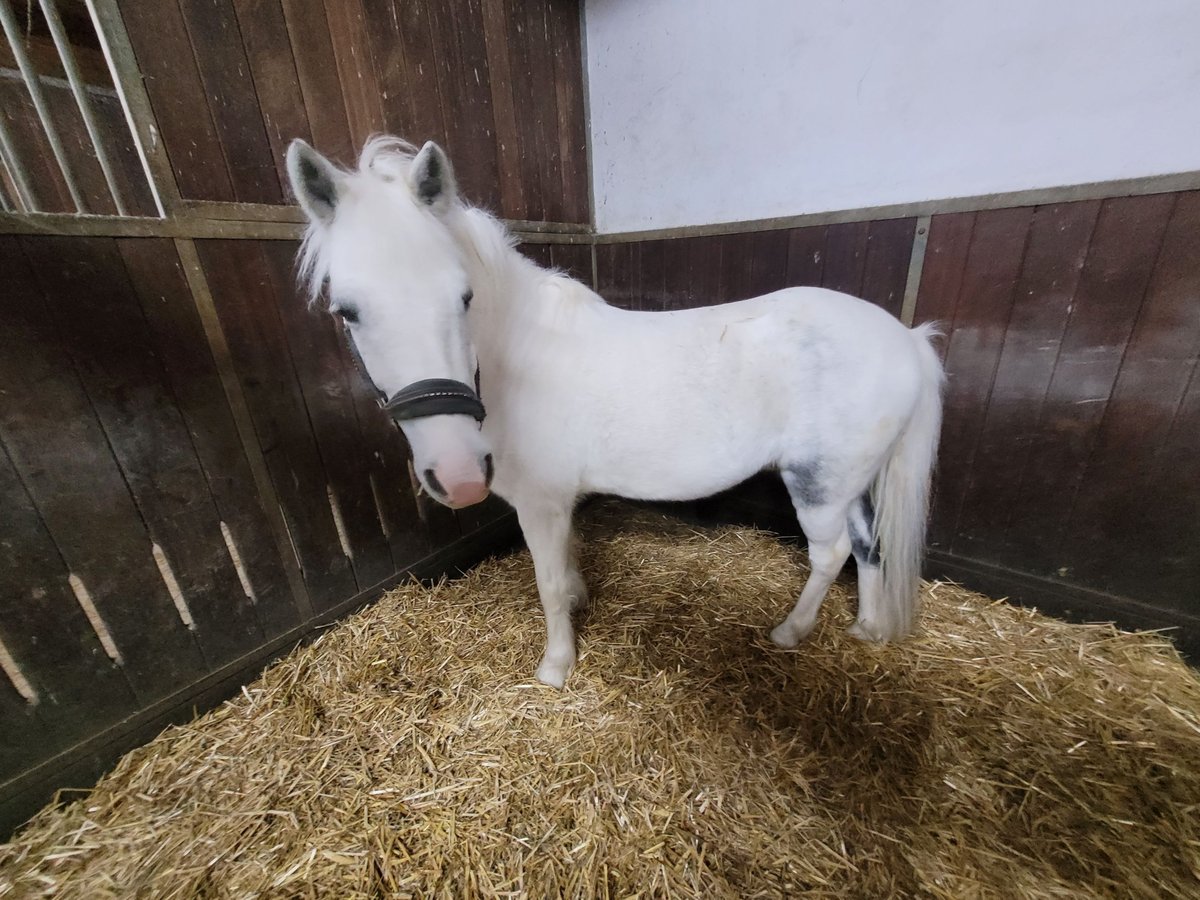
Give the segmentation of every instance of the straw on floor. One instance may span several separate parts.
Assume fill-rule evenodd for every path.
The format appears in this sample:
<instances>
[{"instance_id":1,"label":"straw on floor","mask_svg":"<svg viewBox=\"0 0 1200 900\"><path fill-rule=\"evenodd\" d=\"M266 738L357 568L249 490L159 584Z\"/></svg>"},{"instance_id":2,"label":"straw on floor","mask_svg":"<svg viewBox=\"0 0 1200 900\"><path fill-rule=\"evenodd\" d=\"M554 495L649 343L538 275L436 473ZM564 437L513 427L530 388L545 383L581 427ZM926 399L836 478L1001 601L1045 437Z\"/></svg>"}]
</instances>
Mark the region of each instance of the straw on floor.
<instances>
[{"instance_id":1,"label":"straw on floor","mask_svg":"<svg viewBox=\"0 0 1200 900\"><path fill-rule=\"evenodd\" d=\"M927 586L921 636L898 646L867 646L847 636L854 586L837 584L812 639L795 652L778 651L765 638L803 583L802 552L746 529L700 531L650 513L605 505L584 528L583 558L594 600L581 625L581 661L563 694L533 683L542 624L528 555L490 560L462 579L430 589L408 584L279 663L225 706L132 752L88 797L40 816L0 852L0 897L780 897L1200 897L1200 682L1162 638L1063 623L940 583Z\"/></svg>"}]
</instances>

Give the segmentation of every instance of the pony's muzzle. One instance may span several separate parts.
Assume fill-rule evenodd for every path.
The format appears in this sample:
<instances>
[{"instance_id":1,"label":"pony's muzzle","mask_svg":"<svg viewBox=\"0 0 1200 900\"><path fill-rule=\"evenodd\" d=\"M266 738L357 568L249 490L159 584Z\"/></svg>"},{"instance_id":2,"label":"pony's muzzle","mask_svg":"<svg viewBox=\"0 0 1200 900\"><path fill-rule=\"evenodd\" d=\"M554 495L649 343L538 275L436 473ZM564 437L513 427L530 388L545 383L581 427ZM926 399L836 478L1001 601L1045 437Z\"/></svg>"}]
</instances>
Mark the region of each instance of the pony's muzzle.
<instances>
[{"instance_id":1,"label":"pony's muzzle","mask_svg":"<svg viewBox=\"0 0 1200 900\"><path fill-rule=\"evenodd\" d=\"M443 504L455 509L466 507L482 502L488 495L494 471L493 457L490 453L471 464L453 463L436 465L423 471L424 480L430 493Z\"/></svg>"}]
</instances>

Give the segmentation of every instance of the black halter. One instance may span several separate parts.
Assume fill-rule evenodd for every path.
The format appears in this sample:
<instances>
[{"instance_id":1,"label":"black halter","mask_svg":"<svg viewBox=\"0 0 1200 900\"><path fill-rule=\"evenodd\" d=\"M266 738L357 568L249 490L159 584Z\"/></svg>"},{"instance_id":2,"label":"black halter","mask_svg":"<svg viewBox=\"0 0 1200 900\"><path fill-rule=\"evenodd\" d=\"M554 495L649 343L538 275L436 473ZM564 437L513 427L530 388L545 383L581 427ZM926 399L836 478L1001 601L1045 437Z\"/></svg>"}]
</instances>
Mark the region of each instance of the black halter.
<instances>
[{"instance_id":1,"label":"black halter","mask_svg":"<svg viewBox=\"0 0 1200 900\"><path fill-rule=\"evenodd\" d=\"M485 419L486 413L484 406L475 390L463 383L452 379L435 378L418 381L403 388L380 405L396 422L438 415L466 414L481 422ZM475 378L478 384L478 370Z\"/></svg>"}]
</instances>

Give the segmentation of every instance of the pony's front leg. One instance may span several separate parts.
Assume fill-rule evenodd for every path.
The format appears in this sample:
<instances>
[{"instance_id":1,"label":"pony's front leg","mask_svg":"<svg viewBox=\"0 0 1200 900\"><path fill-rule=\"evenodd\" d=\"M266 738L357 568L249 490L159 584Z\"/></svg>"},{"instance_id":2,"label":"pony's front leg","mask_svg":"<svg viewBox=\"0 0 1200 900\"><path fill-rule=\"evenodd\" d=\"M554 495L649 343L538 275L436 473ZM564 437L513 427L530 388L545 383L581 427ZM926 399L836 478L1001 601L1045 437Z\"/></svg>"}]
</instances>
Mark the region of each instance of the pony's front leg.
<instances>
[{"instance_id":1,"label":"pony's front leg","mask_svg":"<svg viewBox=\"0 0 1200 900\"><path fill-rule=\"evenodd\" d=\"M537 680L561 690L576 660L575 638L571 619L571 610L584 599L583 581L576 564L573 549L571 524L573 499L567 506L542 505L517 508L519 521L534 562L537 584L546 622L547 642L545 653L536 673Z\"/></svg>"}]
</instances>

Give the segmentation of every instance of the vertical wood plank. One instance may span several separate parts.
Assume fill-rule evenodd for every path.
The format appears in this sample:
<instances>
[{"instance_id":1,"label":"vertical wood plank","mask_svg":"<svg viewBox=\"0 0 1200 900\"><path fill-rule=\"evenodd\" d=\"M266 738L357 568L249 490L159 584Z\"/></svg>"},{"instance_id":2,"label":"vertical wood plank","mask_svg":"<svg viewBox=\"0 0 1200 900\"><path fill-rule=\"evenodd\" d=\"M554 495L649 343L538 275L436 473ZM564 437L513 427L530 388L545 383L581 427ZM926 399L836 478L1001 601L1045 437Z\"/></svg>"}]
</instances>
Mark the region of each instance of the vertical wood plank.
<instances>
[{"instance_id":1,"label":"vertical wood plank","mask_svg":"<svg viewBox=\"0 0 1200 900\"><path fill-rule=\"evenodd\" d=\"M421 140L416 126L412 95L408 88L407 65L398 12L392 0L361 0L364 12L370 24L367 33L377 81L380 89L380 100L386 131L410 141Z\"/></svg>"},{"instance_id":2,"label":"vertical wood plank","mask_svg":"<svg viewBox=\"0 0 1200 900\"><path fill-rule=\"evenodd\" d=\"M205 90L236 201L262 203L282 203L282 190L263 122L263 117L248 64L232 0L179 0L197 67Z\"/></svg>"},{"instance_id":3,"label":"vertical wood plank","mask_svg":"<svg viewBox=\"0 0 1200 900\"><path fill-rule=\"evenodd\" d=\"M418 146L431 139L445 144L446 138L446 127L444 119L445 102L440 92L437 75L437 59L438 49L434 44L431 19L433 10L429 3L393 0L393 6L398 12L399 36L404 46L404 58L406 75L404 89L411 96L412 108L411 133L405 137Z\"/></svg>"},{"instance_id":4,"label":"vertical wood plank","mask_svg":"<svg viewBox=\"0 0 1200 900\"><path fill-rule=\"evenodd\" d=\"M340 80L323 0L282 0L285 20L308 120L316 147L334 160L350 165L356 158L355 148L351 140L344 93Z\"/></svg>"},{"instance_id":5,"label":"vertical wood plank","mask_svg":"<svg viewBox=\"0 0 1200 900\"><path fill-rule=\"evenodd\" d=\"M1041 463L1029 454L1036 435L1041 406L1052 374L1100 204L1096 201L1041 207L1034 212L1030 234L988 406L985 412L972 472L965 494L954 543L955 550L966 556L1000 562L1020 569L1020 557L1004 546L1014 501L1024 470Z\"/></svg>"},{"instance_id":6,"label":"vertical wood plank","mask_svg":"<svg viewBox=\"0 0 1200 900\"><path fill-rule=\"evenodd\" d=\"M564 221L566 217L563 193L561 149L558 132L558 114L551 38L546 0L527 0L516 4L514 12L523 12L523 27L518 32L517 39L521 43L531 80L527 101L533 114L532 131L526 132L525 140L534 139L537 145L543 214L547 221Z\"/></svg>"},{"instance_id":7,"label":"vertical wood plank","mask_svg":"<svg viewBox=\"0 0 1200 900\"><path fill-rule=\"evenodd\" d=\"M232 201L236 199L205 89L202 83L181 9L176 3L150 0L133 0L121 4L121 11L177 183L182 196L193 199Z\"/></svg>"},{"instance_id":8,"label":"vertical wood plank","mask_svg":"<svg viewBox=\"0 0 1200 900\"><path fill-rule=\"evenodd\" d=\"M535 52L531 50L525 4L514 0L503 0L501 6L505 22L505 43L508 49L509 69L516 121L521 182L525 201L525 219L553 221L554 196L546 196L547 183L543 176L547 167L542 157L550 151L543 143L544 137L541 118L544 114L536 100L539 89L534 63Z\"/></svg>"},{"instance_id":9,"label":"vertical wood plank","mask_svg":"<svg viewBox=\"0 0 1200 900\"><path fill-rule=\"evenodd\" d=\"M345 369L331 315L309 308L306 298L296 290L293 263L296 247L292 242L262 241L275 300L279 309L289 349L329 486L333 490L352 554L351 563L359 589L364 590L389 577L394 571L387 539L379 521L369 479L371 460L364 444L349 385L350 372Z\"/></svg>"},{"instance_id":10,"label":"vertical wood plank","mask_svg":"<svg viewBox=\"0 0 1200 900\"><path fill-rule=\"evenodd\" d=\"M966 259L959 300L949 334L945 362L947 377L944 404L944 417L930 542L936 547L949 547L955 534L958 517L969 480L981 426L1014 297L1015 284L1019 274L1032 213L1028 207L979 214Z\"/></svg>"},{"instance_id":11,"label":"vertical wood plank","mask_svg":"<svg viewBox=\"0 0 1200 900\"><path fill-rule=\"evenodd\" d=\"M678 238L664 241L663 246L664 268L664 309L681 309L691 305L690 270L690 240Z\"/></svg>"},{"instance_id":12,"label":"vertical wood plank","mask_svg":"<svg viewBox=\"0 0 1200 900\"><path fill-rule=\"evenodd\" d=\"M590 222L588 188L587 155L583 100L583 66L580 27L580 10L577 3L560 0L550 0L547 6L550 25L547 52L551 54L554 62L554 78L562 175L563 221Z\"/></svg>"},{"instance_id":13,"label":"vertical wood plank","mask_svg":"<svg viewBox=\"0 0 1200 900\"><path fill-rule=\"evenodd\" d=\"M1101 208L1043 409L1038 435L1030 454L1038 463L1025 471L1009 537L1028 571L1043 575L1057 574L1062 565L1058 554L1066 525L1114 385L1124 351L1140 309L1174 201L1173 194L1106 200Z\"/></svg>"},{"instance_id":14,"label":"vertical wood plank","mask_svg":"<svg viewBox=\"0 0 1200 900\"><path fill-rule=\"evenodd\" d=\"M552 265L586 286L591 288L591 246L584 244L556 244L550 246L550 260Z\"/></svg>"},{"instance_id":15,"label":"vertical wood plank","mask_svg":"<svg viewBox=\"0 0 1200 900\"><path fill-rule=\"evenodd\" d=\"M456 179L463 194L473 204L496 210L500 206L499 177L491 87L483 35L484 23L480 0L461 0L456 4L431 5L431 24L434 34L439 90L444 106L443 119L446 136L445 147L454 163Z\"/></svg>"},{"instance_id":16,"label":"vertical wood plank","mask_svg":"<svg viewBox=\"0 0 1200 900\"><path fill-rule=\"evenodd\" d=\"M353 595L357 589L349 563L341 550L327 495L327 479L288 348L262 248L258 242L239 240L208 240L195 242L241 382L295 551L315 608L322 611Z\"/></svg>"},{"instance_id":17,"label":"vertical wood plank","mask_svg":"<svg viewBox=\"0 0 1200 900\"><path fill-rule=\"evenodd\" d=\"M721 291L717 301L722 303L742 300L752 296L753 266L753 235L749 233L736 233L722 236L721 267Z\"/></svg>"},{"instance_id":18,"label":"vertical wood plank","mask_svg":"<svg viewBox=\"0 0 1200 900\"><path fill-rule=\"evenodd\" d=\"M202 467L220 519L228 529L254 598L254 611L264 636L270 638L300 624L300 613L291 594L280 553L274 541L269 522L255 490L253 477L194 303L173 245L167 240L125 239L116 242L151 332L157 357L166 371L174 397ZM239 580L234 598L244 593ZM232 557L220 564L232 565Z\"/></svg>"},{"instance_id":19,"label":"vertical wood plank","mask_svg":"<svg viewBox=\"0 0 1200 900\"><path fill-rule=\"evenodd\" d=\"M861 294L866 257L870 223L865 222L835 224L827 226L822 287L857 296Z\"/></svg>"},{"instance_id":20,"label":"vertical wood plank","mask_svg":"<svg viewBox=\"0 0 1200 900\"><path fill-rule=\"evenodd\" d=\"M194 634L210 667L219 666L249 652L264 641L252 606L243 594L220 530L219 519L208 485L151 338L147 324L114 241L101 238L48 237L25 241L24 247L42 285L65 352L76 368L151 540L160 547L196 628Z\"/></svg>"},{"instance_id":21,"label":"vertical wood plank","mask_svg":"<svg viewBox=\"0 0 1200 900\"><path fill-rule=\"evenodd\" d=\"M353 149L361 148L370 135L386 132L387 127L382 104L381 91L369 33L370 27L379 27L373 22L369 23L361 0L325 0L325 9L330 31L330 36L340 82L344 97L351 142Z\"/></svg>"},{"instance_id":22,"label":"vertical wood plank","mask_svg":"<svg viewBox=\"0 0 1200 900\"><path fill-rule=\"evenodd\" d=\"M914 323L937 322L948 332L952 326L961 294L967 259L976 220L976 212L933 216L931 220L924 265L914 316ZM939 347L944 358L946 342L942 342Z\"/></svg>"},{"instance_id":23,"label":"vertical wood plank","mask_svg":"<svg viewBox=\"0 0 1200 900\"><path fill-rule=\"evenodd\" d=\"M287 147L292 139L300 138L310 142L314 141L305 107L280 0L233 0L248 65L260 106L273 161L281 186L287 186L285 156Z\"/></svg>"},{"instance_id":24,"label":"vertical wood plank","mask_svg":"<svg viewBox=\"0 0 1200 900\"><path fill-rule=\"evenodd\" d=\"M533 219L525 198L525 179L526 163L523 158L521 133L518 124L510 59L506 6L504 0L481 0L483 31L494 113L501 215L514 219Z\"/></svg>"},{"instance_id":25,"label":"vertical wood plank","mask_svg":"<svg viewBox=\"0 0 1200 900\"><path fill-rule=\"evenodd\" d=\"M688 285L687 306L707 306L721 303L727 298L722 279L725 235L714 235L685 239L688 247Z\"/></svg>"},{"instance_id":26,"label":"vertical wood plank","mask_svg":"<svg viewBox=\"0 0 1200 900\"><path fill-rule=\"evenodd\" d=\"M133 710L135 698L120 668L107 657L67 584L68 571L9 458L0 445L0 506L5 512L0 528L0 638L39 695L36 707L8 693L1 674L0 678L0 781L84 736L91 730ZM0 436L6 424L0 419Z\"/></svg>"},{"instance_id":27,"label":"vertical wood plank","mask_svg":"<svg viewBox=\"0 0 1200 900\"><path fill-rule=\"evenodd\" d=\"M1105 590L1195 612L1196 595L1179 588L1189 579L1192 586L1200 585L1197 543L1200 517L1192 515L1200 498L1200 465L1162 466L1159 457L1186 396L1200 353L1200 226L1200 193L1179 194L1142 307L1124 354L1068 524L1058 562L1073 578Z\"/></svg>"},{"instance_id":28,"label":"vertical wood plank","mask_svg":"<svg viewBox=\"0 0 1200 900\"><path fill-rule=\"evenodd\" d=\"M0 258L5 259L6 291L0 291L0 304L7 330L6 351L0 354L0 381L4 382L3 438L7 451L68 569L83 581L122 658L124 672L142 704L152 701L192 682L206 670L198 646L179 618L151 557L151 540L83 387L64 351L63 341L47 307L49 301L22 249L43 239L0 237ZM53 266L71 263L69 258L56 260Z\"/></svg>"},{"instance_id":29,"label":"vertical wood plank","mask_svg":"<svg viewBox=\"0 0 1200 900\"><path fill-rule=\"evenodd\" d=\"M669 241L661 240L643 242L641 246L640 267L640 299L639 308L647 310L662 310L668 308L669 304L666 288L666 268L667 262L666 247Z\"/></svg>"},{"instance_id":30,"label":"vertical wood plank","mask_svg":"<svg viewBox=\"0 0 1200 900\"><path fill-rule=\"evenodd\" d=\"M790 236L786 229L752 233L750 237L749 253L752 261L751 277L747 288L749 296L759 296L782 289L787 285L788 267L788 256Z\"/></svg>"},{"instance_id":31,"label":"vertical wood plank","mask_svg":"<svg viewBox=\"0 0 1200 900\"><path fill-rule=\"evenodd\" d=\"M821 286L823 282L827 231L825 225L790 229L788 233L787 267L785 279L786 286Z\"/></svg>"},{"instance_id":32,"label":"vertical wood plank","mask_svg":"<svg viewBox=\"0 0 1200 900\"><path fill-rule=\"evenodd\" d=\"M904 295L916 224L915 218L872 221L868 227L867 253L864 268L861 296L899 318Z\"/></svg>"}]
</instances>

